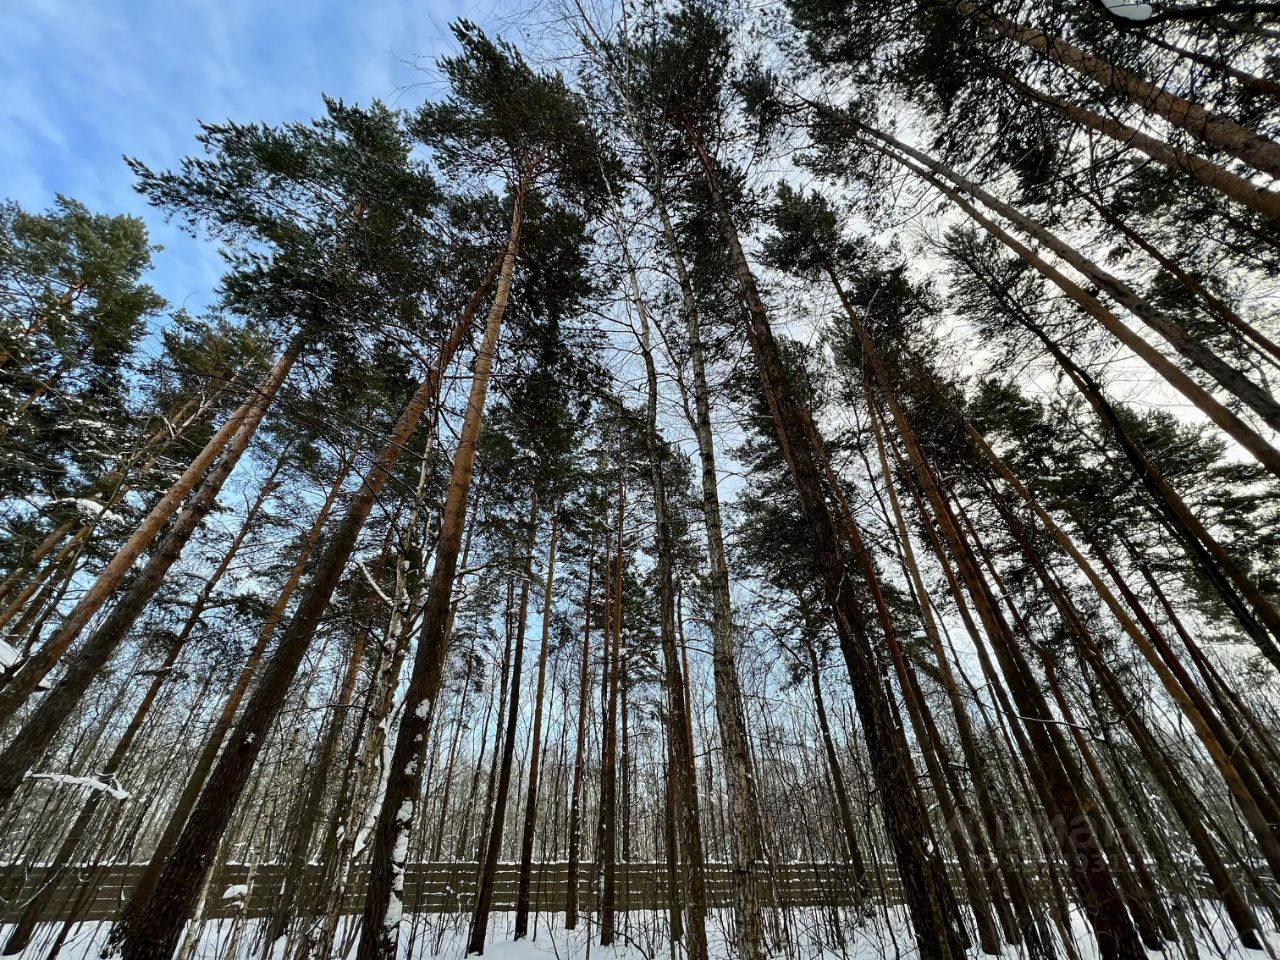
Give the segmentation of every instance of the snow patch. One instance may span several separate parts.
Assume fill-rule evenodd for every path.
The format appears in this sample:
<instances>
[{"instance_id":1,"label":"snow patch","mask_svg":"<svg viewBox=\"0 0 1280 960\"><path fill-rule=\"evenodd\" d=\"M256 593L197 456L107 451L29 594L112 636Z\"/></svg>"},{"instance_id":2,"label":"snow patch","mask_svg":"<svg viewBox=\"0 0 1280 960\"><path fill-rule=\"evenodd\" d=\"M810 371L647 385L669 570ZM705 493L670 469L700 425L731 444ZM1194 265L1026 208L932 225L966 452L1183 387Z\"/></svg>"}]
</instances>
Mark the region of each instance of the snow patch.
<instances>
[{"instance_id":1,"label":"snow patch","mask_svg":"<svg viewBox=\"0 0 1280 960\"><path fill-rule=\"evenodd\" d=\"M49 506L70 505L74 506L78 512L87 517L113 523L123 523L125 519L118 514L112 512L99 502L85 498L64 498L50 502Z\"/></svg>"},{"instance_id":2,"label":"snow patch","mask_svg":"<svg viewBox=\"0 0 1280 960\"><path fill-rule=\"evenodd\" d=\"M393 896L389 903L384 917L383 928L394 936L403 917L403 905L399 898Z\"/></svg>"},{"instance_id":3,"label":"snow patch","mask_svg":"<svg viewBox=\"0 0 1280 960\"><path fill-rule=\"evenodd\" d=\"M54 783L75 786L83 786L93 791L104 792L116 799L123 801L130 798L130 793L113 784L91 777L83 777L64 774L42 773L29 773L26 778L34 780L42 780Z\"/></svg>"},{"instance_id":4,"label":"snow patch","mask_svg":"<svg viewBox=\"0 0 1280 960\"><path fill-rule=\"evenodd\" d=\"M0 675L8 671L20 658L19 651L6 641L0 640Z\"/></svg>"},{"instance_id":5,"label":"snow patch","mask_svg":"<svg viewBox=\"0 0 1280 960\"><path fill-rule=\"evenodd\" d=\"M407 829L403 829L398 834L392 855L392 859L395 864L404 864L407 858L409 837Z\"/></svg>"},{"instance_id":6,"label":"snow patch","mask_svg":"<svg viewBox=\"0 0 1280 960\"><path fill-rule=\"evenodd\" d=\"M223 893L221 899L224 900L241 900L247 897L249 892L249 888L247 884L235 884L228 887Z\"/></svg>"}]
</instances>

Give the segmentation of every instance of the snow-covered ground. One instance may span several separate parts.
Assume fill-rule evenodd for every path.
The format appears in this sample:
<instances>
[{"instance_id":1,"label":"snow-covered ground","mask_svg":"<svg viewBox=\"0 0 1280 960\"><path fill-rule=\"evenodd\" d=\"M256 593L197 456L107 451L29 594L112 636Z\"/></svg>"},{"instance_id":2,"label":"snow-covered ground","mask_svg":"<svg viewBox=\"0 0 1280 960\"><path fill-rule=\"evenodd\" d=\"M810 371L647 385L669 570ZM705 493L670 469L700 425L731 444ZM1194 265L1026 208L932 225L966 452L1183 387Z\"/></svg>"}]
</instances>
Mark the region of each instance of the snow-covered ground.
<instances>
[{"instance_id":1,"label":"snow-covered ground","mask_svg":"<svg viewBox=\"0 0 1280 960\"><path fill-rule=\"evenodd\" d=\"M494 914L484 956L490 960L681 960L685 950L669 939L666 917L662 913L637 911L619 915L618 942L610 948L600 947L595 922L584 917L577 931L565 931L562 915L539 915L532 940L512 941L513 913ZM846 912L839 925L829 909L787 910L782 920L791 950L773 955L791 960L912 960L916 954L901 907L860 921ZM191 960L265 960L285 960L293 954L280 949L265 952L258 920L222 919L204 924L197 943L184 942L175 956ZM421 914L406 918L401 933L401 957L405 960L463 960L469 919L457 915ZM1175 945L1150 955L1152 960L1259 960L1280 958L1280 933L1268 928L1265 952L1242 949L1212 903L1200 905L1212 929L1195 931L1195 954ZM109 924L92 923L79 926L65 941L57 956L58 960L97 960L108 933ZM736 955L727 943L729 911L712 911L709 928L709 953L712 960L725 960ZM58 928L44 927L20 956L26 960L47 957ZM1076 916L1076 945L1080 960L1096 960L1097 955L1081 917ZM346 919L338 937L343 960L355 958L354 917ZM1012 948L1004 956L1012 960L1026 956ZM8 934L8 928L0 924L0 943ZM975 948L968 960L979 960L983 955Z\"/></svg>"}]
</instances>

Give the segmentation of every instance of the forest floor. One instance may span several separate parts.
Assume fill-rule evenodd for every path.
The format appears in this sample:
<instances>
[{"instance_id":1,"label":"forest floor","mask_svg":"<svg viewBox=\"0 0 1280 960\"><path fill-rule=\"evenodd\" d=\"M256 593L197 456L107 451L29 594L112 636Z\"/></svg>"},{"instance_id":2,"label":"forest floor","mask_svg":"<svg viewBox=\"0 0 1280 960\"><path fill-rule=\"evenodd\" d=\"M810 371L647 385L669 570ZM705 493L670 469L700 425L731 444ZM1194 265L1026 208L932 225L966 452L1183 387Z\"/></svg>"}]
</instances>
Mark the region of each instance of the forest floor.
<instances>
[{"instance_id":1,"label":"forest floor","mask_svg":"<svg viewBox=\"0 0 1280 960\"><path fill-rule=\"evenodd\" d=\"M539 916L532 939L513 941L514 913L494 913L484 956L488 960L682 960L686 951L670 939L665 912L636 911L620 916L615 946L600 947L595 922L583 922L577 930L565 931L562 916ZM912 960L917 954L901 907L860 919L850 911L841 910L839 922L830 909L804 908L784 912L790 951L776 956L790 960ZM295 949L278 943L276 951L263 949L259 920L217 919L203 924L197 941L184 943L176 955L180 960L290 960ZM1199 905L1211 929L1196 929L1193 950L1176 944L1161 952L1150 952L1150 960L1280 960L1280 930L1267 929L1265 951L1242 949L1212 903ZM421 914L406 919L401 952L402 960L464 960L469 916ZM108 923L84 923L66 939L55 960L98 960L110 929ZM730 911L716 909L709 918L708 943L710 960L726 960L737 953L727 942ZM49 948L58 928L52 926L37 934L19 960L50 960ZM1080 960L1096 960L1096 949L1077 915L1075 948ZM354 916L342 930L338 942L349 946L342 960L355 960ZM1023 951L1010 949L1003 955L1011 960L1023 960ZM975 947L968 960L980 960L984 955ZM0 925L0 939L7 935L7 925ZM1071 956L1064 950L1058 953L1066 960Z\"/></svg>"}]
</instances>

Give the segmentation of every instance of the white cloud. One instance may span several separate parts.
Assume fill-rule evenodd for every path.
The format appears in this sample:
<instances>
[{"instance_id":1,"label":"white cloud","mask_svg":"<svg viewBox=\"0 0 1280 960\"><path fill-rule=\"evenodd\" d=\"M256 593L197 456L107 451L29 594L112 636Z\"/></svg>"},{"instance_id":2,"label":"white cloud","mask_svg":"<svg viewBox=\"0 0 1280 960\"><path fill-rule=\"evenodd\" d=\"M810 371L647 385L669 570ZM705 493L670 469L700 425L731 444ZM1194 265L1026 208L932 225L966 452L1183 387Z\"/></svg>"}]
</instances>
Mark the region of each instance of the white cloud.
<instances>
[{"instance_id":1,"label":"white cloud","mask_svg":"<svg viewBox=\"0 0 1280 960\"><path fill-rule=\"evenodd\" d=\"M0 191L31 209L49 207L56 192L70 195L103 212L131 212L146 217L156 241L166 246L152 281L172 302L196 307L209 301L222 267L213 244L189 238L169 225L136 194L121 155L136 156L155 168L167 168L195 149L197 122L229 119L275 123L309 118L318 112L322 93L359 103L376 98L409 107L422 95L418 87L399 97L400 91L424 78L406 64L418 58L428 65L449 43L446 23L463 13L484 22L481 12L456 0L440 0L435 4L398 0L260 3L255 0L224 0L218 4L184 0L30 0L0 6L0 145Z\"/></svg>"}]
</instances>

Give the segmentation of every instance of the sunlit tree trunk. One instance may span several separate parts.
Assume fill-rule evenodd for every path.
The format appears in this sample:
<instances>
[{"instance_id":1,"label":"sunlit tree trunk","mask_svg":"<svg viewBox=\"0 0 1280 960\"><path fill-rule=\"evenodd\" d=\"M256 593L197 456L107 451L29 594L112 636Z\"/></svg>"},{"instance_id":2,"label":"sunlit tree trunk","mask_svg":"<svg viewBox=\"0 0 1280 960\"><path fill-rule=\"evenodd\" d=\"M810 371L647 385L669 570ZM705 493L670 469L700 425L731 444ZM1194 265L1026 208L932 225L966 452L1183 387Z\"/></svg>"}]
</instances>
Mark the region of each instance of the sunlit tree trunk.
<instances>
[{"instance_id":1,"label":"sunlit tree trunk","mask_svg":"<svg viewBox=\"0 0 1280 960\"><path fill-rule=\"evenodd\" d=\"M465 526L476 451L492 368L511 291L516 258L520 247L523 212L528 183L526 179L514 191L512 218L493 300L475 360L470 391L441 518L434 563L417 650L405 695L407 705L393 750L387 787L381 806L372 847L371 873L358 952L358 960L394 960L398 939L400 914L392 907L402 893L408 833L413 821L422 774L421 767L428 721L439 694L448 645L454 585Z\"/></svg>"},{"instance_id":2,"label":"sunlit tree trunk","mask_svg":"<svg viewBox=\"0 0 1280 960\"><path fill-rule=\"evenodd\" d=\"M221 488L221 483L247 446L304 346L304 333L298 333L263 382L214 435L115 554L39 652L24 662L0 692L0 725L9 720L81 634L82 630L115 592L136 560L146 551L203 478L211 492L202 510L193 500L178 522L186 532L166 544L176 557ZM23 758L15 757L9 762L0 761L0 805L12 795L15 775ZM46 713L50 721L61 721L52 707ZM219 456L224 456L221 466L213 466ZM18 783L25 768L16 773Z\"/></svg>"}]
</instances>

